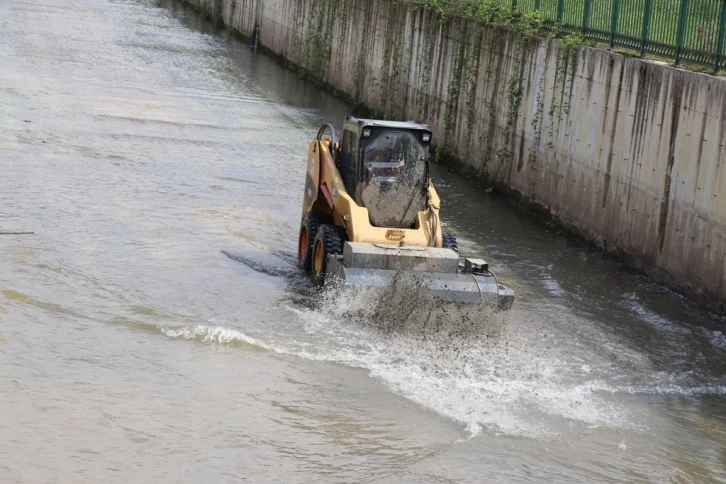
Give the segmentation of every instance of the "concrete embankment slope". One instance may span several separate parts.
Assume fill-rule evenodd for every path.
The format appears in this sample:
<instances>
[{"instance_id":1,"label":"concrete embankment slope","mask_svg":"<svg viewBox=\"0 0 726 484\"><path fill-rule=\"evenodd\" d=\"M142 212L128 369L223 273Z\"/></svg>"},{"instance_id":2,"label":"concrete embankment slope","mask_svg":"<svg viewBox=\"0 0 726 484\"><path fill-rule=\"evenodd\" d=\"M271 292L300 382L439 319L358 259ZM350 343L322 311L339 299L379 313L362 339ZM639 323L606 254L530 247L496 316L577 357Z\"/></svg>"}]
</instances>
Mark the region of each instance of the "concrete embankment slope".
<instances>
[{"instance_id":1,"label":"concrete embankment slope","mask_svg":"<svg viewBox=\"0 0 726 484\"><path fill-rule=\"evenodd\" d=\"M726 300L726 81L586 47L566 48L561 41L548 39L524 40L514 31L459 19L443 19L436 13L415 5L389 0L190 0L247 36L259 25L260 45L304 69L315 79L328 84L382 115L425 122L431 126L438 142L472 172L495 179L501 185L544 207L563 223L654 279L722 312Z\"/></svg>"}]
</instances>

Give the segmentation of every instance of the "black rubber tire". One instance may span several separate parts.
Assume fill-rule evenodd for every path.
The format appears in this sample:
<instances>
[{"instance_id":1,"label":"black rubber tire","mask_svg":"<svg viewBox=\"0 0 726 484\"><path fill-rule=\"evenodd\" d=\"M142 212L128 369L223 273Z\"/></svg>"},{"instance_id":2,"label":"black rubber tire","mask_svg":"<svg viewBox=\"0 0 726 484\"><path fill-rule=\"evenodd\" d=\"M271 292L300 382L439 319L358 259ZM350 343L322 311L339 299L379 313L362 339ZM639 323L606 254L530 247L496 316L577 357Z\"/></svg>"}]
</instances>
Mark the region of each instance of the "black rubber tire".
<instances>
[{"instance_id":1,"label":"black rubber tire","mask_svg":"<svg viewBox=\"0 0 726 484\"><path fill-rule=\"evenodd\" d=\"M322 215L314 212L308 212L302 220L299 234L298 247L298 267L306 272L310 272L312 263L312 249L314 241L319 229L319 227L322 222ZM303 235L306 234L307 243L304 258L303 255Z\"/></svg>"},{"instance_id":2,"label":"black rubber tire","mask_svg":"<svg viewBox=\"0 0 726 484\"><path fill-rule=\"evenodd\" d=\"M321 224L312 247L311 258L315 259L317 254L318 247L322 248L322 259L320 267L318 267L316 261L313 261L311 273L314 282L319 286L324 285L327 272L328 260L328 255L341 255L343 252L343 247L345 240L345 236L341 228L333 225L325 224Z\"/></svg>"},{"instance_id":3,"label":"black rubber tire","mask_svg":"<svg viewBox=\"0 0 726 484\"><path fill-rule=\"evenodd\" d=\"M442 247L447 249L451 249L458 253L458 247L456 237L451 234L445 231L442 235Z\"/></svg>"}]
</instances>

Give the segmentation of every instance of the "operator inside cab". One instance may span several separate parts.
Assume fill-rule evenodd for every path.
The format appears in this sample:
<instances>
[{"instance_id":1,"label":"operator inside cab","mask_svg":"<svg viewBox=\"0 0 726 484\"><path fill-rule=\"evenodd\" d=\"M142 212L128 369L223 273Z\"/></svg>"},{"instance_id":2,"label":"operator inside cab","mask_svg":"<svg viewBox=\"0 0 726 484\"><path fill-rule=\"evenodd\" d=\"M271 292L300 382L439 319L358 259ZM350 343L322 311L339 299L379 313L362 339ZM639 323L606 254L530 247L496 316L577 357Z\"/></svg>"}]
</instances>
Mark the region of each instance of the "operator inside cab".
<instances>
[{"instance_id":1,"label":"operator inside cab","mask_svg":"<svg viewBox=\"0 0 726 484\"><path fill-rule=\"evenodd\" d=\"M417 212L425 209L426 182L427 172L426 164L428 149L417 138L414 133L408 131L388 130L380 130L374 138L361 150L363 164L366 176L361 186L360 197L367 208L373 226L398 227L404 228L411 227L416 221Z\"/></svg>"},{"instance_id":2,"label":"operator inside cab","mask_svg":"<svg viewBox=\"0 0 726 484\"><path fill-rule=\"evenodd\" d=\"M426 148L409 132L383 131L371 142L363 150L364 161L369 177L376 181L401 182L412 181L413 178L422 178L425 174L425 164ZM406 175L403 180L400 175Z\"/></svg>"}]
</instances>

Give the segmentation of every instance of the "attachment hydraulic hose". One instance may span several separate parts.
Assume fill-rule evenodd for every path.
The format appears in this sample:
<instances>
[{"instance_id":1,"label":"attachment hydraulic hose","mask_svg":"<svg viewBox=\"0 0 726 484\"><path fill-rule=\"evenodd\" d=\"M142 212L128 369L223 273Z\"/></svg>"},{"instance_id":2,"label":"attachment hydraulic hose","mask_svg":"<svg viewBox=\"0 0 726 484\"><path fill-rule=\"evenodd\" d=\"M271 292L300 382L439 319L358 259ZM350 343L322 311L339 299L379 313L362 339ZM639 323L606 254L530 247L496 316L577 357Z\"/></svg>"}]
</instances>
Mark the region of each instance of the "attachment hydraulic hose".
<instances>
[{"instance_id":1,"label":"attachment hydraulic hose","mask_svg":"<svg viewBox=\"0 0 726 484\"><path fill-rule=\"evenodd\" d=\"M430 233L430 237L428 243L429 247L435 247L438 236L439 219L438 214L432 202L430 192L427 184L426 189L426 202L428 209L429 214Z\"/></svg>"},{"instance_id":2,"label":"attachment hydraulic hose","mask_svg":"<svg viewBox=\"0 0 726 484\"><path fill-rule=\"evenodd\" d=\"M435 210L431 204L429 204L429 214L430 234L429 247L435 247L438 235L439 217Z\"/></svg>"},{"instance_id":3,"label":"attachment hydraulic hose","mask_svg":"<svg viewBox=\"0 0 726 484\"><path fill-rule=\"evenodd\" d=\"M501 300L500 301L499 286L498 279L494 273L489 271L482 275L491 275L494 279L496 287L497 308L500 308ZM486 302L483 291L478 279L476 274L471 274L477 286L481 300L482 302Z\"/></svg>"}]
</instances>

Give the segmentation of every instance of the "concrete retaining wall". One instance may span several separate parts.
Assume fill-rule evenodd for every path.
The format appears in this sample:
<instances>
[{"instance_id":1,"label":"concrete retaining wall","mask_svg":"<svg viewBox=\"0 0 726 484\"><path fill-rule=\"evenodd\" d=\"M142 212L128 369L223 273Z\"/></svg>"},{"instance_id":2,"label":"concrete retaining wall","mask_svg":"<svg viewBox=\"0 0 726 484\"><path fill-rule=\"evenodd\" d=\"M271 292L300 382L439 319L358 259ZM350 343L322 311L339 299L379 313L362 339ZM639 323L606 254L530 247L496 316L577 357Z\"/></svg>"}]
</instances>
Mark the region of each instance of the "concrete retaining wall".
<instances>
[{"instance_id":1,"label":"concrete retaining wall","mask_svg":"<svg viewBox=\"0 0 726 484\"><path fill-rule=\"evenodd\" d=\"M443 19L434 12L394 0L191 0L248 36L259 23L261 45L310 72L315 79L328 84L384 116L428 122L437 140L471 171L479 172L546 208L561 221L656 280L722 312L726 303L726 86L724 80L585 47L565 49L560 41L547 39L525 41L514 31L458 19Z\"/></svg>"}]
</instances>

